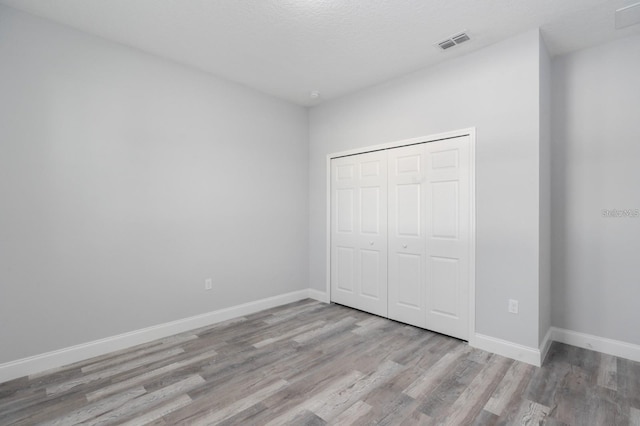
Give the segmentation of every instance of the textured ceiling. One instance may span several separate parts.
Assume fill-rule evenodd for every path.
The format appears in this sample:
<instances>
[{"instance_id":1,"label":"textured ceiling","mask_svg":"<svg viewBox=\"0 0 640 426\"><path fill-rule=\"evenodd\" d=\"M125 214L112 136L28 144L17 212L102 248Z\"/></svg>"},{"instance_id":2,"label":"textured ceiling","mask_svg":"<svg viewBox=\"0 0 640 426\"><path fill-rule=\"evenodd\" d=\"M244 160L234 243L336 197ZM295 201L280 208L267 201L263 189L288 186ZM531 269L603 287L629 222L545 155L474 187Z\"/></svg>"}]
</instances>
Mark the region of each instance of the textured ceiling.
<instances>
[{"instance_id":1,"label":"textured ceiling","mask_svg":"<svg viewBox=\"0 0 640 426\"><path fill-rule=\"evenodd\" d=\"M302 105L311 105L324 99L331 99L470 52L528 30L540 27L552 54L560 54L640 32L640 24L616 31L614 27L614 10L639 0L304 0L1 0L3 4L207 71L219 76ZM434 43L465 29L473 40L444 52L434 47ZM308 94L315 89L321 92L321 98L313 101Z\"/></svg>"}]
</instances>

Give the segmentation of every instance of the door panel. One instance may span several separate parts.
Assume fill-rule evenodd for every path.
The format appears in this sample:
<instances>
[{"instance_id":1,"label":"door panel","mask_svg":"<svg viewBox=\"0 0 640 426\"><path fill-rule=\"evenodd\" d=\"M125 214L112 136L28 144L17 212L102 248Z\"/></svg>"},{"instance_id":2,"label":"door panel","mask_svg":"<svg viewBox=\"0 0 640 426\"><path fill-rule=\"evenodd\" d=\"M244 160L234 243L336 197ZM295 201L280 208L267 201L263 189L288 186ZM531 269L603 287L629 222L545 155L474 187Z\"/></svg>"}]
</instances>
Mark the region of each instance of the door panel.
<instances>
[{"instance_id":1,"label":"door panel","mask_svg":"<svg viewBox=\"0 0 640 426\"><path fill-rule=\"evenodd\" d=\"M431 302L431 307L433 314L445 315L455 319L459 319L459 304L460 296L458 292L460 289L459 259L431 256L428 268L430 272L432 286L429 290L428 300Z\"/></svg>"},{"instance_id":2,"label":"door panel","mask_svg":"<svg viewBox=\"0 0 640 426\"><path fill-rule=\"evenodd\" d=\"M470 144L469 136L433 142L425 144L426 156L426 178L425 182L426 198L429 202L425 209L426 219L426 267L428 271L425 284L427 289L426 308L426 327L438 332L467 340L469 335L469 304L471 216L470 193Z\"/></svg>"},{"instance_id":3,"label":"door panel","mask_svg":"<svg viewBox=\"0 0 640 426\"><path fill-rule=\"evenodd\" d=\"M380 297L382 291L386 291L386 285L383 289L379 272L382 269L380 264L382 260L379 251L375 250L361 249L361 264L362 289L361 294L365 296L376 299Z\"/></svg>"},{"instance_id":4,"label":"door panel","mask_svg":"<svg viewBox=\"0 0 640 426\"><path fill-rule=\"evenodd\" d=\"M397 175L410 174L419 174L423 168L422 163L422 154L415 150L410 150L406 153L403 153L393 154L396 164L395 168L395 172Z\"/></svg>"},{"instance_id":5,"label":"door panel","mask_svg":"<svg viewBox=\"0 0 640 426\"><path fill-rule=\"evenodd\" d=\"M355 259L353 247L344 247L336 246L336 254L335 258L337 271L335 276L336 288L339 291L353 293L355 288L354 281L354 270L353 270Z\"/></svg>"},{"instance_id":6,"label":"door panel","mask_svg":"<svg viewBox=\"0 0 640 426\"><path fill-rule=\"evenodd\" d=\"M444 169L451 168L457 168L459 163L459 154L457 149L445 149L437 152L433 152L431 156L431 164L432 170Z\"/></svg>"},{"instance_id":7,"label":"door panel","mask_svg":"<svg viewBox=\"0 0 640 426\"><path fill-rule=\"evenodd\" d=\"M422 310L420 302L422 298L422 291L423 283L421 270L422 256L413 254L398 253L397 258L397 267L398 272L396 286L397 284L397 304L409 308L413 310L417 309Z\"/></svg>"},{"instance_id":8,"label":"door panel","mask_svg":"<svg viewBox=\"0 0 640 426\"><path fill-rule=\"evenodd\" d=\"M433 237L438 238L452 238L456 239L458 236L459 211L458 202L459 198L458 191L458 181L444 181L442 182L435 182L431 183L431 192L432 196L429 203L432 207L432 221Z\"/></svg>"},{"instance_id":9,"label":"door panel","mask_svg":"<svg viewBox=\"0 0 640 426\"><path fill-rule=\"evenodd\" d=\"M385 150L335 159L331 160L331 196L333 205L331 211L331 264L341 264L340 268L331 268L331 300L352 307L383 316L387 315L387 157ZM349 261L349 268L345 265Z\"/></svg>"},{"instance_id":10,"label":"door panel","mask_svg":"<svg viewBox=\"0 0 640 426\"><path fill-rule=\"evenodd\" d=\"M361 216L360 220L361 226L361 234L368 234L379 235L381 226L380 221L381 203L380 188L376 187L371 188L362 188L360 192L361 198Z\"/></svg>"},{"instance_id":11,"label":"door panel","mask_svg":"<svg viewBox=\"0 0 640 426\"><path fill-rule=\"evenodd\" d=\"M354 215L353 189L341 189L336 192L336 211L337 231L341 233L353 233L354 229L353 223Z\"/></svg>"},{"instance_id":12,"label":"door panel","mask_svg":"<svg viewBox=\"0 0 640 426\"><path fill-rule=\"evenodd\" d=\"M421 327L425 326L425 309L424 264L425 246L424 223L424 189L422 183L425 164L425 152L423 144L391 149L388 153L389 173L389 276L388 280L389 318Z\"/></svg>"},{"instance_id":13,"label":"door panel","mask_svg":"<svg viewBox=\"0 0 640 426\"><path fill-rule=\"evenodd\" d=\"M420 184L396 184L395 189L396 197L394 201L394 207L396 211L395 220L395 228L399 236L412 237L420 237L421 233L421 213L422 209L420 204L422 200Z\"/></svg>"},{"instance_id":14,"label":"door panel","mask_svg":"<svg viewBox=\"0 0 640 426\"><path fill-rule=\"evenodd\" d=\"M364 161L360 163L360 178L366 178L371 177L375 178L380 176L380 170L381 166L379 158L378 160L368 161ZM362 154L365 155L370 155L368 154ZM380 153L375 153L378 154Z\"/></svg>"}]
</instances>

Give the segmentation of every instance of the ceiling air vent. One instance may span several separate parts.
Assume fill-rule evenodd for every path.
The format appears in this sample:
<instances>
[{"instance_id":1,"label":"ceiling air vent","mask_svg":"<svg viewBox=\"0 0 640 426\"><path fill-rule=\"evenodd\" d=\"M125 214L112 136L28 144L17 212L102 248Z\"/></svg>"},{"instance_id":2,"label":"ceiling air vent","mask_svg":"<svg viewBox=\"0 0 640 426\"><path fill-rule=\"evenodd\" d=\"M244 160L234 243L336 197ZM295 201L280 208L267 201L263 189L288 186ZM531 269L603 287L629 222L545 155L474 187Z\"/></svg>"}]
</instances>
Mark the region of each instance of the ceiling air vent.
<instances>
[{"instance_id":1,"label":"ceiling air vent","mask_svg":"<svg viewBox=\"0 0 640 426\"><path fill-rule=\"evenodd\" d=\"M449 48L453 47L457 44L453 41L454 40L448 39L439 43L438 42L439 47L443 50L445 50Z\"/></svg>"},{"instance_id":2,"label":"ceiling air vent","mask_svg":"<svg viewBox=\"0 0 640 426\"><path fill-rule=\"evenodd\" d=\"M445 50L470 40L470 37L464 32L454 35L449 38L437 43L438 46L443 50Z\"/></svg>"},{"instance_id":3,"label":"ceiling air vent","mask_svg":"<svg viewBox=\"0 0 640 426\"><path fill-rule=\"evenodd\" d=\"M454 36L452 39L456 44L460 44L469 40L470 40L469 36L465 33L461 33Z\"/></svg>"}]
</instances>

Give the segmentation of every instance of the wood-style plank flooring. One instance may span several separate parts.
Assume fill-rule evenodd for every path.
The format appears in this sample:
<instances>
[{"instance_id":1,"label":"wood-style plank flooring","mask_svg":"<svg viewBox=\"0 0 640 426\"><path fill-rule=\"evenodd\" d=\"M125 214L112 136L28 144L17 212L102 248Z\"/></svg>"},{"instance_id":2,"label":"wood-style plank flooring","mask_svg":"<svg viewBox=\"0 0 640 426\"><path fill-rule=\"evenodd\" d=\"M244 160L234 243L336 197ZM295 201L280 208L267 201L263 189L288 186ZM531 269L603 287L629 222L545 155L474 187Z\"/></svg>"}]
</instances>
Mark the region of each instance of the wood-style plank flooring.
<instances>
[{"instance_id":1,"label":"wood-style plank flooring","mask_svg":"<svg viewBox=\"0 0 640 426\"><path fill-rule=\"evenodd\" d=\"M343 307L305 300L46 372L0 384L0 425L104 425L108 424L197 425L217 424L230 425L399 425L464 424L640 425L640 363L556 343L552 345L546 364L542 369L472 348L458 340Z\"/></svg>"}]
</instances>

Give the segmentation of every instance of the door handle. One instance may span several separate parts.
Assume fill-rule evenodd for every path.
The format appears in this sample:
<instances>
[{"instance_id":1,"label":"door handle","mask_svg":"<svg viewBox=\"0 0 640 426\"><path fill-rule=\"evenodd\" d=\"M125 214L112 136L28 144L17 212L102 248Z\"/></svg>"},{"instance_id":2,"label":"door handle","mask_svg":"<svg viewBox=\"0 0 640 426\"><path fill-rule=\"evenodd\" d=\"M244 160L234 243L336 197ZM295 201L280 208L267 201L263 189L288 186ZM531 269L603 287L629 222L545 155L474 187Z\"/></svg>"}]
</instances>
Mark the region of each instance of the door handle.
<instances>
[{"instance_id":1,"label":"door handle","mask_svg":"<svg viewBox=\"0 0 640 426\"><path fill-rule=\"evenodd\" d=\"M402 244L402 247L406 249L407 248L407 244Z\"/></svg>"}]
</instances>

